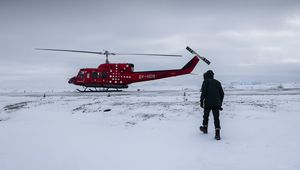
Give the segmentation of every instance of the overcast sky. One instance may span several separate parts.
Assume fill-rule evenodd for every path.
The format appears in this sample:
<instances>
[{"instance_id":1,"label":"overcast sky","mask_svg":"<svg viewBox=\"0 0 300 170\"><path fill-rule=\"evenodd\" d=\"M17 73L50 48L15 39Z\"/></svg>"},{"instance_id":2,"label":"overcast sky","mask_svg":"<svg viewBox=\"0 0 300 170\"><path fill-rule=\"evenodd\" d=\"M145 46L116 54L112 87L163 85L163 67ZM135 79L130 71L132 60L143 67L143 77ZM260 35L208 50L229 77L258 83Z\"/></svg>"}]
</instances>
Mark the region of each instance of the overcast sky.
<instances>
[{"instance_id":1,"label":"overcast sky","mask_svg":"<svg viewBox=\"0 0 300 170\"><path fill-rule=\"evenodd\" d=\"M26 1L0 0L0 88L13 87L17 88L26 87L31 88L40 87L53 88L61 86L69 86L66 80L76 74L80 68L91 67L96 67L104 61L104 57L85 54L39 51L33 49L38 48L58 48L100 51L104 49L114 52L164 53L173 54L182 54L182 58L134 56L114 56L110 58L110 62L126 62L135 63L135 70L172 69L180 68L193 56L184 49L188 45L213 62L209 67L201 61L193 72L200 76L190 76L190 79L201 80L203 72L209 69L213 69L217 78L224 82L238 81L255 82L300 82L300 1L285 0L219 1L210 0L160 1L153 0L149 1L108 1L44 0L30 0ZM184 78L174 78L180 82ZM171 85L173 80L166 79Z\"/></svg>"}]
</instances>

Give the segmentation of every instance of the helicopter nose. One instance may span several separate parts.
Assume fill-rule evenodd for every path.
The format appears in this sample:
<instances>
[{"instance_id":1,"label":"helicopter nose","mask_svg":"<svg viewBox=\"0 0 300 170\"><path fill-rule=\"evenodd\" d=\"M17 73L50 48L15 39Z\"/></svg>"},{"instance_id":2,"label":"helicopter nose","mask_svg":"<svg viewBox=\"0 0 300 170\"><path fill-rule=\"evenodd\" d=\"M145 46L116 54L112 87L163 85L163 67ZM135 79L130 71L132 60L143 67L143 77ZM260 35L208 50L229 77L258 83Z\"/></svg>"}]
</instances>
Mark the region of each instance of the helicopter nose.
<instances>
[{"instance_id":1,"label":"helicopter nose","mask_svg":"<svg viewBox=\"0 0 300 170\"><path fill-rule=\"evenodd\" d=\"M73 77L69 79L68 83L70 84L74 84L76 77Z\"/></svg>"}]
</instances>

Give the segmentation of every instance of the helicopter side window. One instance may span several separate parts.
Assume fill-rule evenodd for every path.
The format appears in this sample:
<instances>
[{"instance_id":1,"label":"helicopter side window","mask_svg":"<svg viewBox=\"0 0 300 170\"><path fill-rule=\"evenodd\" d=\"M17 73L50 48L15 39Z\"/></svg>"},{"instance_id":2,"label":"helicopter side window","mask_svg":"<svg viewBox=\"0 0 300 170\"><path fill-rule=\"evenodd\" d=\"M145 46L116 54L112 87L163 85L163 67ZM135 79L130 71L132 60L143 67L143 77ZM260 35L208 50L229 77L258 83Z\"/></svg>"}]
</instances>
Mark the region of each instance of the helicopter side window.
<instances>
[{"instance_id":1,"label":"helicopter side window","mask_svg":"<svg viewBox=\"0 0 300 170\"><path fill-rule=\"evenodd\" d=\"M102 72L101 75L102 78L107 78L108 77L107 72Z\"/></svg>"},{"instance_id":2,"label":"helicopter side window","mask_svg":"<svg viewBox=\"0 0 300 170\"><path fill-rule=\"evenodd\" d=\"M92 72L92 77L93 79L98 78L98 73L96 72Z\"/></svg>"}]
</instances>

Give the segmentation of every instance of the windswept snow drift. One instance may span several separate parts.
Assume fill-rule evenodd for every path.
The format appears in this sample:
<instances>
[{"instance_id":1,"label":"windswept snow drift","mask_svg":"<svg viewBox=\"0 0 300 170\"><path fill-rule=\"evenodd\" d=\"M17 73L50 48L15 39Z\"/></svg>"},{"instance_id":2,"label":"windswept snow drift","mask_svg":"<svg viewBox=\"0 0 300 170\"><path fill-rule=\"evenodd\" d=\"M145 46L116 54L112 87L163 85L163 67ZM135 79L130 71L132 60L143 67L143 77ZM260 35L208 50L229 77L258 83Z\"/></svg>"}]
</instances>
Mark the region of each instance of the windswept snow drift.
<instances>
[{"instance_id":1,"label":"windswept snow drift","mask_svg":"<svg viewBox=\"0 0 300 170\"><path fill-rule=\"evenodd\" d=\"M211 170L218 169L250 169L283 169L296 170L300 169L300 114L300 91L297 87L285 91L281 88L260 89L254 90L250 88L242 89L230 88L225 91L224 111L221 112L221 141L214 141L213 122L209 123L209 133L205 135L199 132L198 128L202 120L202 110L199 106L199 91L194 90L154 91L132 91L116 93L110 93L110 97L105 93L76 93L72 92L56 93L47 93L44 98L42 93L2 93L0 97L0 165L2 170L63 169L81 170L118 169L127 170L140 169L187 169L192 170L207 169Z\"/></svg>"}]
</instances>

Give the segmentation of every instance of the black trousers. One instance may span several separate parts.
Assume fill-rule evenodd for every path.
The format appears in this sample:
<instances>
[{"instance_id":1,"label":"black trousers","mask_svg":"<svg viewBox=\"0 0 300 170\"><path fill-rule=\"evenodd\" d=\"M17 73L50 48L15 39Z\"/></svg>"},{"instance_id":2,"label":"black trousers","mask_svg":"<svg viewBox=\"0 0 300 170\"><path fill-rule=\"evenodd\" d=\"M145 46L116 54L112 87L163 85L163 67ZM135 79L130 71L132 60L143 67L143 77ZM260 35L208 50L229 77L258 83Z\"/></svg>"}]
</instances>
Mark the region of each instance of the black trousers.
<instances>
[{"instance_id":1,"label":"black trousers","mask_svg":"<svg viewBox=\"0 0 300 170\"><path fill-rule=\"evenodd\" d=\"M204 108L203 122L203 126L207 126L209 121L209 114L212 109L214 120L214 124L216 129L220 129L220 125L219 114L219 108Z\"/></svg>"}]
</instances>

